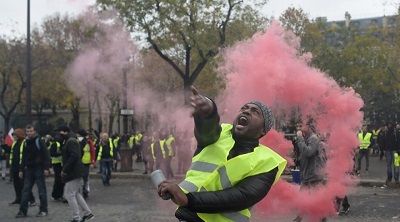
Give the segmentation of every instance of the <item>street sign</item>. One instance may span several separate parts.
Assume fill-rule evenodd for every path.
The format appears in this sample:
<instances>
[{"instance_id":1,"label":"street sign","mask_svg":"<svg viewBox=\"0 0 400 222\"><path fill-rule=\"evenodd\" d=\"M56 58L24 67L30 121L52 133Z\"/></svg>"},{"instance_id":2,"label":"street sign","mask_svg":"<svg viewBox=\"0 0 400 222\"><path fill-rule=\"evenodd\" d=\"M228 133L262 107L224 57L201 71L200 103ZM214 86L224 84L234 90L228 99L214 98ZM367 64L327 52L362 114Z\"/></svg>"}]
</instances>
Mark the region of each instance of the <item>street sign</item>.
<instances>
[{"instance_id":1,"label":"street sign","mask_svg":"<svg viewBox=\"0 0 400 222\"><path fill-rule=\"evenodd\" d=\"M121 109L120 112L121 115L133 115L134 114L134 110L128 109Z\"/></svg>"}]
</instances>

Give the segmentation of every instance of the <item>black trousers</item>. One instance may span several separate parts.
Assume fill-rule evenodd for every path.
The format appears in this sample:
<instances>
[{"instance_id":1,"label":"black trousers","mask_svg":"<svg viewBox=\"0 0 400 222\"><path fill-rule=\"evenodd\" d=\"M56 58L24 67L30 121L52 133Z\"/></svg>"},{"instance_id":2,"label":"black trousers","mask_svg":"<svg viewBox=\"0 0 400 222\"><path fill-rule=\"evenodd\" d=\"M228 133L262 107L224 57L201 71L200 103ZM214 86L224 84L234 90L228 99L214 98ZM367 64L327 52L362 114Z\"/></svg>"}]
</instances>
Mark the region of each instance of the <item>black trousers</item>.
<instances>
[{"instance_id":1,"label":"black trousers","mask_svg":"<svg viewBox=\"0 0 400 222\"><path fill-rule=\"evenodd\" d=\"M53 169L54 173L54 181L52 193L52 197L55 199L59 199L63 197L64 183L61 176L62 168L61 163L57 164L52 164Z\"/></svg>"},{"instance_id":2,"label":"black trousers","mask_svg":"<svg viewBox=\"0 0 400 222\"><path fill-rule=\"evenodd\" d=\"M15 200L16 202L20 202L22 198L22 190L24 185L24 181L19 176L19 171L18 169L14 169L10 168L10 170L13 180L13 184L16 196ZM34 197L32 192L31 191L30 199L29 203L34 203L35 201L35 197Z\"/></svg>"}]
</instances>

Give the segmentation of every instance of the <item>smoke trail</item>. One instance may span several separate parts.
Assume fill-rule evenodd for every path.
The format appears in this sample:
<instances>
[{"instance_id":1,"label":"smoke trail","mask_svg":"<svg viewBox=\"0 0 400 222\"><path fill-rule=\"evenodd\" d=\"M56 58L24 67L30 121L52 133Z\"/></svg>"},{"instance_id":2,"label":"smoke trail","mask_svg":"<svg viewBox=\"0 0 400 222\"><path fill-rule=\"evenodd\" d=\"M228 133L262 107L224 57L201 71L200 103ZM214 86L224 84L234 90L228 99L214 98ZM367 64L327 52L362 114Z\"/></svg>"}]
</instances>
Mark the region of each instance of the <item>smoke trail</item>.
<instances>
[{"instance_id":1,"label":"smoke trail","mask_svg":"<svg viewBox=\"0 0 400 222\"><path fill-rule=\"evenodd\" d=\"M228 81L226 90L219 99L227 111L223 118L231 122L238 109L245 103L251 100L256 99L270 105L280 121L287 121L287 117L281 113L289 113L294 109L298 109L303 117L312 116L317 122L317 131L322 133L329 132L331 136L327 142L330 147L329 153L331 154L326 167L328 182L324 188L307 191L300 191L298 186L281 181L276 184L265 199L259 205L258 210L264 211L268 215L286 215L295 212L308 216L310 220L316 220L330 214L334 211L333 201L336 195L344 196L354 184L350 182L350 177L346 173L353 167L353 149L358 146L357 131L361 125L363 114L359 111L363 104L362 99L350 88L340 88L336 82L324 73L308 65L310 54L298 55L299 41L292 33L285 31L278 23L273 22L265 33L259 33L249 40L240 43L225 52L226 62L221 69L227 76ZM291 143L285 140L282 133L273 130L260 142L275 150L286 157L292 148Z\"/></svg>"}]
</instances>

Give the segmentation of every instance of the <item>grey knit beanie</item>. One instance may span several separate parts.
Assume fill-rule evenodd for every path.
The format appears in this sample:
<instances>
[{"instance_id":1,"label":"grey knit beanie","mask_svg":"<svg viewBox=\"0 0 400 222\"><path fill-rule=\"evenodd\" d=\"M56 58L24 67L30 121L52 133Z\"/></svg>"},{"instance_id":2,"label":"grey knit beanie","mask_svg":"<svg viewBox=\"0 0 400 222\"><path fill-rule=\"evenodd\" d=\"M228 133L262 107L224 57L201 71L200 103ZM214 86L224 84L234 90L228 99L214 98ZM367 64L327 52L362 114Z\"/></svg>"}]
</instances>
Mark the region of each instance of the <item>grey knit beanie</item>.
<instances>
[{"instance_id":1,"label":"grey knit beanie","mask_svg":"<svg viewBox=\"0 0 400 222\"><path fill-rule=\"evenodd\" d=\"M261 110L263 114L264 118L264 128L266 133L271 129L274 123L274 117L272 111L268 106L263 103L259 101L251 101L246 104L254 104L258 106Z\"/></svg>"}]
</instances>

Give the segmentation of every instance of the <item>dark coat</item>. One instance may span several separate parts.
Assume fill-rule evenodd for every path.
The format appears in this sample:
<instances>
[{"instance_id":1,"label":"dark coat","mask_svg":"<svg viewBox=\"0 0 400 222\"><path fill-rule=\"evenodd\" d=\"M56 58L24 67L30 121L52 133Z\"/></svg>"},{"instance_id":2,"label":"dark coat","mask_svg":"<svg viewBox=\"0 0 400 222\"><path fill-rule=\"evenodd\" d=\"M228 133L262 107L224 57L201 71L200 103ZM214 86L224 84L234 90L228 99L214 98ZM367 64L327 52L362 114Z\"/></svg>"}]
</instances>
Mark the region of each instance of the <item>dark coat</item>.
<instances>
[{"instance_id":1,"label":"dark coat","mask_svg":"<svg viewBox=\"0 0 400 222\"><path fill-rule=\"evenodd\" d=\"M20 171L22 171L26 169L27 168L34 168L41 167L45 169L45 170L49 170L50 165L51 161L48 149L43 140L39 138L39 136L38 135L33 138L30 138L25 140L25 144L23 150L22 158L20 167ZM15 148L19 149L19 146L14 146L14 150ZM13 157L14 159L14 154Z\"/></svg>"},{"instance_id":2,"label":"dark coat","mask_svg":"<svg viewBox=\"0 0 400 222\"><path fill-rule=\"evenodd\" d=\"M62 155L63 171L64 175L63 178L64 182L68 182L78 178L80 178L84 176L84 168L83 164L81 160L81 151L79 141L75 138L73 134L69 134L67 139L64 140L62 144Z\"/></svg>"}]
</instances>

